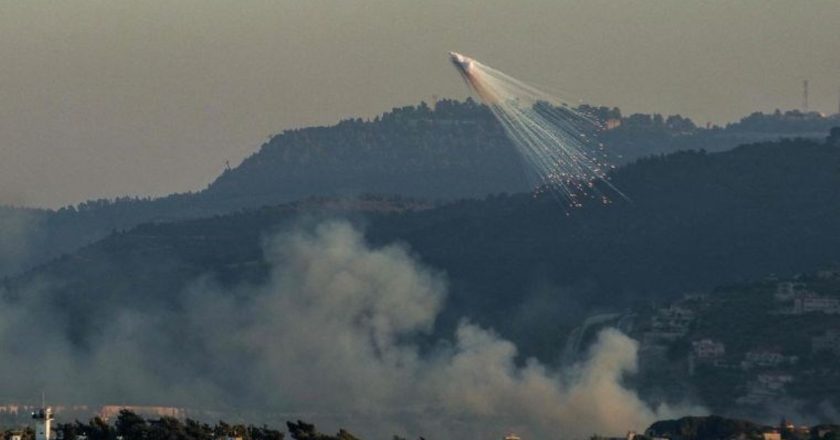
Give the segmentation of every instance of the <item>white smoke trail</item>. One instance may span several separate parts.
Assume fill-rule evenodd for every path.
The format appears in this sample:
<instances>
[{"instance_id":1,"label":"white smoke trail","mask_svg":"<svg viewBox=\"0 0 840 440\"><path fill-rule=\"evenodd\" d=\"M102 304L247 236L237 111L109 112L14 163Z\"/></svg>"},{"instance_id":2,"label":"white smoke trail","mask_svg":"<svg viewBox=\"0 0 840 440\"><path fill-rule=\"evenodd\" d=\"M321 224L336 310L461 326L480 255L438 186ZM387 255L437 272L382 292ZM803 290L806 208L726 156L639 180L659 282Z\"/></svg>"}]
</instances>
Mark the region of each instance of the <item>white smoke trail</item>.
<instances>
[{"instance_id":1,"label":"white smoke trail","mask_svg":"<svg viewBox=\"0 0 840 440\"><path fill-rule=\"evenodd\" d=\"M626 197L608 181L608 172L613 166L608 163L604 145L594 137L600 128L600 122L570 108L552 96L506 74L460 54L451 52L451 60L467 84L492 111L517 149L526 165L526 172L537 192L549 191L562 197L573 207L580 207L585 198L596 197L603 203L609 203L610 199L605 192L598 188L599 183L622 197Z\"/></svg>"}]
</instances>

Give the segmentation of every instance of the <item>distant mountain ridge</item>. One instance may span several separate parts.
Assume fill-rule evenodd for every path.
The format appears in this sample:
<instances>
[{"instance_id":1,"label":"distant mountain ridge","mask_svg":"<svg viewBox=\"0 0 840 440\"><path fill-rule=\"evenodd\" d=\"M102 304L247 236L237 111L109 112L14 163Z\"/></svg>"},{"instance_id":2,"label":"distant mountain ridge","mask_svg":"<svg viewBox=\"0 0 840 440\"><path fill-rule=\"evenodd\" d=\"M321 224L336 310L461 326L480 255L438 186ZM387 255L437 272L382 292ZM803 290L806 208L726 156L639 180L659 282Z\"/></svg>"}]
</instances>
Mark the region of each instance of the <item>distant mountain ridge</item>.
<instances>
[{"instance_id":1,"label":"distant mountain ridge","mask_svg":"<svg viewBox=\"0 0 840 440\"><path fill-rule=\"evenodd\" d=\"M529 190L517 154L487 108L468 99L464 102L441 100L433 108L423 104L396 109L370 121L351 119L330 127L314 127L287 131L274 137L237 167L226 171L204 190L196 193L175 194L157 199L124 197L113 200L94 200L56 210L0 210L0 226L26 224L24 234L26 245L12 255L0 255L0 275L7 275L42 262L100 238L112 231L126 229L145 222L199 218L316 197L354 197L367 194L384 194L445 201L461 198L479 198L492 194L525 192ZM685 117L635 114L624 117L616 108L582 106L580 110L599 120L608 128L600 135L622 164L644 156L689 149L725 150L745 141L774 139L781 135L823 137L832 124L840 124L840 118L791 112L770 115L754 114L726 127L699 128Z\"/></svg>"}]
</instances>

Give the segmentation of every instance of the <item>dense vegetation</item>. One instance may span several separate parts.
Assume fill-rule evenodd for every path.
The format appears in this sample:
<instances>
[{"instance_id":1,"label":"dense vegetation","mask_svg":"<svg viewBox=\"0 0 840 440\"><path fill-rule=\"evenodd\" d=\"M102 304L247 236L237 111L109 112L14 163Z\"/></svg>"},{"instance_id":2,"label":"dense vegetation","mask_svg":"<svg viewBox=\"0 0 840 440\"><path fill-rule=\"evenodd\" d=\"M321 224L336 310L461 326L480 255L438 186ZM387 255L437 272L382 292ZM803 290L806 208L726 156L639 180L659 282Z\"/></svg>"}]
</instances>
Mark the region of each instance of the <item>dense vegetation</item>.
<instances>
[{"instance_id":1,"label":"dense vegetation","mask_svg":"<svg viewBox=\"0 0 840 440\"><path fill-rule=\"evenodd\" d=\"M265 237L276 231L329 218L345 218L367 229L367 238L375 245L400 241L408 244L419 260L448 274L450 293L434 337L449 333L455 322L465 317L494 329L515 342L524 355L535 355L549 363L559 355L564 334L587 314L597 311L618 311L645 301L670 300L685 292L726 284L738 287L717 290L731 301L711 302L712 317L698 322L682 346L667 354L680 363L692 338L740 336L729 349L740 353L778 335L778 345L804 346L813 331L825 329L825 322L808 315L768 327L767 285L740 283L774 274L783 278L840 260L840 131L836 128L825 141L791 139L747 145L721 153L694 151L646 158L615 171L612 181L631 198L603 205L595 201L571 212L552 198L501 194L481 199L431 205L409 199L372 197L346 205L328 200L275 206L198 219L146 223L124 231L114 231L104 239L16 277L4 278L0 292L12 303L29 293L33 285L42 290L68 340L83 350L117 310L177 310L186 286L201 276L215 279L223 286L264 281L269 268L261 252ZM743 373L717 374L712 385L705 366L698 366L694 380L705 389L742 392ZM188 429L166 418L145 424L147 439L162 435L161 429ZM812 392L828 375L813 381L798 381L792 391ZM99 422L88 425L90 436L113 435ZM826 370L819 359L795 351L818 372ZM247 434L255 438L276 436L276 431L254 431ZM312 432L298 425L302 438L328 438ZM200 424L189 429L207 433L215 429ZM702 438L694 427L685 438Z\"/></svg>"},{"instance_id":2,"label":"dense vegetation","mask_svg":"<svg viewBox=\"0 0 840 440\"><path fill-rule=\"evenodd\" d=\"M646 434L653 437L663 437L675 440L728 439L735 438L762 439L761 432L770 430L749 421L729 419L717 416L707 417L686 417L676 420L669 420L659 421L653 424L646 430Z\"/></svg>"},{"instance_id":3,"label":"dense vegetation","mask_svg":"<svg viewBox=\"0 0 840 440\"><path fill-rule=\"evenodd\" d=\"M332 435L319 432L315 425L299 420L286 422L287 433L264 425L229 424L221 420L212 425L188 418L183 420L172 417L162 417L155 419L147 419L124 408L112 423L95 416L86 423L78 421L67 423L58 423L53 428L58 440L277 440L284 440L287 434L293 440L360 440L344 428ZM685 417L675 420L664 420L653 423L643 434L636 434L633 438L640 440L655 438L665 438L673 440L763 440L763 433L778 432L783 440L837 440L840 436L840 425L817 425L809 428L803 427L765 426L745 420L731 419L713 415L704 417ZM5 429L1 437L8 440L14 432L21 434L23 440L32 440L35 434L30 427L22 430ZM395 435L393 440L406 440ZM605 439L596 435L591 440Z\"/></svg>"},{"instance_id":4,"label":"dense vegetation","mask_svg":"<svg viewBox=\"0 0 840 440\"><path fill-rule=\"evenodd\" d=\"M94 200L53 211L0 210L0 231L9 223L25 223L26 252L15 253L14 258L0 254L0 275L8 275L101 238L112 231L130 228L141 223L204 217L289 202L315 196L352 196L371 193L449 201L465 197L480 198L492 194L528 191L518 157L487 108L469 100L462 102L442 100L432 108L424 104L396 109L372 120L349 119L330 127L314 127L287 131L275 136L239 166L225 172L205 190L195 193L175 194L157 199L124 197L113 200ZM840 124L837 117L826 118L814 113L785 112L767 115L756 113L725 127L698 128L690 119L678 116L635 114L625 116L616 108L582 106L581 110L611 127L600 135L620 164L631 162L641 157L683 150L723 151L742 143L773 139L783 136L822 137L832 125Z\"/></svg>"},{"instance_id":5,"label":"dense vegetation","mask_svg":"<svg viewBox=\"0 0 840 440\"><path fill-rule=\"evenodd\" d=\"M230 424L220 420L212 425L189 418L183 420L173 417L162 417L155 419L147 419L129 410L122 409L112 424L99 417L94 417L86 423L78 421L66 423L57 423L53 428L55 436L61 440L237 440L282 440L286 437L284 432L264 425L260 426L241 424ZM314 425L299 420L294 422L290 421L286 423L289 436L294 440L359 440L355 436L342 428L336 435L325 434L318 431ZM23 430L6 429L2 437L8 440L13 432L20 432L24 440L33 440L34 434L30 427Z\"/></svg>"},{"instance_id":6,"label":"dense vegetation","mask_svg":"<svg viewBox=\"0 0 840 440\"><path fill-rule=\"evenodd\" d=\"M675 420L665 420L654 423L647 429L644 438L667 438L673 440L726 440L730 439L753 440L761 440L765 437L761 434L775 432L780 434L782 439L789 440L807 440L812 439L835 440L840 438L840 426L834 425L819 425L811 427L764 426L745 420L731 419L718 416L708 416L706 417L685 417Z\"/></svg>"},{"instance_id":7,"label":"dense vegetation","mask_svg":"<svg viewBox=\"0 0 840 440\"><path fill-rule=\"evenodd\" d=\"M687 152L645 159L617 171L613 181L633 199L606 205L592 203L569 213L553 199L521 195L499 195L480 200L465 200L430 209L413 210L410 203L393 212L375 211L362 216L357 213L309 210L305 218L345 217L367 227L367 237L375 244L405 241L423 262L447 273L451 292L439 328L447 334L456 321L464 316L495 329L518 343L525 352L550 360L559 354L561 335L585 313L597 310L618 310L639 300L672 298L685 291L759 278L773 272L782 276L811 270L840 259L840 150L835 144L800 139L746 146L722 153ZM210 275L224 284L261 281L268 271L260 248L267 233L298 223L302 208L280 206L184 222L148 223L124 232L115 232L105 239L4 283L9 295L23 290L35 280L49 280L48 290L72 327L72 340L81 343L115 307L156 307L177 302L180 290L199 276Z\"/></svg>"}]
</instances>

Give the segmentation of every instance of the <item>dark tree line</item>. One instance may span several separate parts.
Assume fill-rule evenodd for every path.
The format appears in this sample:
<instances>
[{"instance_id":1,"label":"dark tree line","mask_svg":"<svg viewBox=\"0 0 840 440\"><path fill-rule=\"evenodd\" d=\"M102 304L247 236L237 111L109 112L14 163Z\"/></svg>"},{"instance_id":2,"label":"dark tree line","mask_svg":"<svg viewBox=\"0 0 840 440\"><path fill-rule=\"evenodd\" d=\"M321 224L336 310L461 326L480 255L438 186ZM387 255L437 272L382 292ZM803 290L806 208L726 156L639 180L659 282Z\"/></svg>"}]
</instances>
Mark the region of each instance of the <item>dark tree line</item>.
<instances>
[{"instance_id":1,"label":"dark tree line","mask_svg":"<svg viewBox=\"0 0 840 440\"><path fill-rule=\"evenodd\" d=\"M712 415L703 417L685 417L675 420L664 420L656 422L647 429L644 436L637 436L636 439L665 438L676 440L735 439L746 440L763 440L765 433L775 432L779 434L783 440L835 440L840 439L840 426L823 424L810 427L787 427L784 420L780 426L766 426L743 420L726 418Z\"/></svg>"},{"instance_id":2,"label":"dark tree line","mask_svg":"<svg viewBox=\"0 0 840 440\"><path fill-rule=\"evenodd\" d=\"M177 418L164 416L156 419L147 419L129 410L122 409L112 424L100 417L94 417L86 423L78 421L56 424L53 429L54 438L61 440L285 440L285 432L264 425L260 426L248 424L231 424L221 421L213 425L188 418L181 420ZM289 436L294 440L360 440L356 436L343 429L334 435L325 434L318 431L313 424L299 420L286 423ZM14 434L21 435L22 440L34 440L34 432L30 426L21 430L9 429L2 430L2 440L10 440Z\"/></svg>"},{"instance_id":3,"label":"dark tree line","mask_svg":"<svg viewBox=\"0 0 840 440\"><path fill-rule=\"evenodd\" d=\"M58 438L64 440L208 440L233 438L239 440L284 440L284 432L264 426L237 424L231 424L221 421L213 425L188 418L182 421L173 417L161 417L157 419L147 419L131 411L123 409L112 425L98 416L86 423L78 422L58 424L55 429Z\"/></svg>"}]
</instances>

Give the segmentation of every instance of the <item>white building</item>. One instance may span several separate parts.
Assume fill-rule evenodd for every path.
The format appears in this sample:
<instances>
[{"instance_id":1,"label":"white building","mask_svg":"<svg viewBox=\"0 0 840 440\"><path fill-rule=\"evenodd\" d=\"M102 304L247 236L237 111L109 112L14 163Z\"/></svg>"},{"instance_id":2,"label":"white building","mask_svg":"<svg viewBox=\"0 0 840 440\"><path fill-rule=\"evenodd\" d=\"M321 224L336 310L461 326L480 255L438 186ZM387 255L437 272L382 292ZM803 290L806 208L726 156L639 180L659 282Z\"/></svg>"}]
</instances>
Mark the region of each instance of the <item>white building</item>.
<instances>
[{"instance_id":1,"label":"white building","mask_svg":"<svg viewBox=\"0 0 840 440\"><path fill-rule=\"evenodd\" d=\"M751 381L747 384L747 394L736 399L736 403L743 405L764 405L778 400L781 396L785 395L785 387L794 380L791 375L782 373L764 373L757 376L755 380Z\"/></svg>"},{"instance_id":2,"label":"white building","mask_svg":"<svg viewBox=\"0 0 840 440\"><path fill-rule=\"evenodd\" d=\"M787 281L777 283L775 294L774 292L774 297L777 301L782 302L789 301L793 299L798 293L802 292L805 287L803 283L797 282Z\"/></svg>"},{"instance_id":3,"label":"white building","mask_svg":"<svg viewBox=\"0 0 840 440\"><path fill-rule=\"evenodd\" d=\"M693 352L696 358L700 360L709 360L719 358L725 355L725 345L721 342L717 342L707 338L696 341L692 341Z\"/></svg>"},{"instance_id":4,"label":"white building","mask_svg":"<svg viewBox=\"0 0 840 440\"><path fill-rule=\"evenodd\" d=\"M671 305L670 307L658 309L656 313L651 318L651 331L645 333L644 337L647 342L653 344L667 343L674 341L687 334L691 325L695 318L695 314L692 310L675 305Z\"/></svg>"},{"instance_id":5,"label":"white building","mask_svg":"<svg viewBox=\"0 0 840 440\"><path fill-rule=\"evenodd\" d=\"M763 432L762 435L763 440L782 440L781 433L777 431L769 431L767 432Z\"/></svg>"},{"instance_id":6,"label":"white building","mask_svg":"<svg viewBox=\"0 0 840 440\"><path fill-rule=\"evenodd\" d=\"M689 327L696 317L692 310L675 305L672 305L666 308L658 309L657 314L652 317L652 327L656 330L668 330L682 332L687 331Z\"/></svg>"},{"instance_id":7,"label":"white building","mask_svg":"<svg viewBox=\"0 0 840 440\"><path fill-rule=\"evenodd\" d=\"M795 364L799 360L797 356L786 356L782 353L776 350L753 350L746 353L741 365L744 370L759 367L775 367L784 364Z\"/></svg>"},{"instance_id":8,"label":"white building","mask_svg":"<svg viewBox=\"0 0 840 440\"><path fill-rule=\"evenodd\" d=\"M783 391L785 386L794 381L793 376L783 373L766 373L757 375L757 383L763 386L768 390L775 391Z\"/></svg>"},{"instance_id":9,"label":"white building","mask_svg":"<svg viewBox=\"0 0 840 440\"><path fill-rule=\"evenodd\" d=\"M840 267L836 267L829 269L824 269L817 272L817 276L821 279L835 279L840 278Z\"/></svg>"},{"instance_id":10,"label":"white building","mask_svg":"<svg viewBox=\"0 0 840 440\"><path fill-rule=\"evenodd\" d=\"M54 417L51 407L43 407L32 413L32 417L35 421L35 440L50 440L52 436L51 424Z\"/></svg>"},{"instance_id":11,"label":"white building","mask_svg":"<svg viewBox=\"0 0 840 440\"><path fill-rule=\"evenodd\" d=\"M840 298L821 296L811 292L807 292L805 293L797 294L793 302L793 314L800 314L818 312L829 314L833 314L840 313Z\"/></svg>"},{"instance_id":12,"label":"white building","mask_svg":"<svg viewBox=\"0 0 840 440\"><path fill-rule=\"evenodd\" d=\"M827 351L835 354L836 355L840 355L840 330L833 329L825 332L823 335L812 337L812 352L815 353L823 351Z\"/></svg>"}]
</instances>

